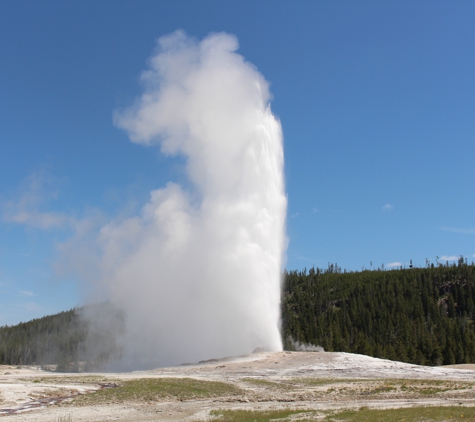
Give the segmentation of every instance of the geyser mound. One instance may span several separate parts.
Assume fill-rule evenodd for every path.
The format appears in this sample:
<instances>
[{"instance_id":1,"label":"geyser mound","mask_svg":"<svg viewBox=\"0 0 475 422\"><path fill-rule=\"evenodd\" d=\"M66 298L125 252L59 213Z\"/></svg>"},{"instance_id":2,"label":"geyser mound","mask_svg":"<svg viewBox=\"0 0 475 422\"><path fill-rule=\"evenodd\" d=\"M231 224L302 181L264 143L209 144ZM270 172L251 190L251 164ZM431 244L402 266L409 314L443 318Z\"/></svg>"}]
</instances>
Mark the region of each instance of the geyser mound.
<instances>
[{"instance_id":1,"label":"geyser mound","mask_svg":"<svg viewBox=\"0 0 475 422\"><path fill-rule=\"evenodd\" d=\"M282 348L279 325L282 260L286 242L285 233L286 199L284 187L282 134L280 124L270 111L268 84L252 64L236 53L238 43L236 37L223 33L211 34L200 42L179 31L158 40L156 51L150 60L150 68L142 74L143 93L130 108L115 114L115 124L128 132L132 141L146 145L159 145L163 154L184 156L189 184L186 188L173 183L151 192L150 199L139 215L123 220L111 222L102 228L98 241L102 251L100 288L105 288L112 303L125 311L126 316L123 361L136 368L192 362L211 358L251 353L257 346L276 352Z\"/></svg>"}]
</instances>

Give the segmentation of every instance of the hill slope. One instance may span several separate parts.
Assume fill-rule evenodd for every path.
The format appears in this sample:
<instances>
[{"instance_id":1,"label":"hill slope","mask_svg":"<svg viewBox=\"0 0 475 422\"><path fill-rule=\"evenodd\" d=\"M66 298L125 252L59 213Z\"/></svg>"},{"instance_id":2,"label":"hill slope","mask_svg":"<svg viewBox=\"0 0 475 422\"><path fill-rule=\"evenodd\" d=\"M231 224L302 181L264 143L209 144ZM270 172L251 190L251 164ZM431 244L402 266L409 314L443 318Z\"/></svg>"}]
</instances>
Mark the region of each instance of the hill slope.
<instances>
[{"instance_id":1,"label":"hill slope","mask_svg":"<svg viewBox=\"0 0 475 422\"><path fill-rule=\"evenodd\" d=\"M95 367L121 352L117 344L117 338L124 330L124 317L120 312L107 303L103 303L74 309L16 325L0 327L0 364L18 365L25 364L58 364L58 371L68 371L77 368L79 361L88 363L89 368ZM70 366L73 361L77 364L72 367ZM100 324L107 320L107 324Z\"/></svg>"},{"instance_id":2,"label":"hill slope","mask_svg":"<svg viewBox=\"0 0 475 422\"><path fill-rule=\"evenodd\" d=\"M327 270L315 269L285 272L282 300L282 333L285 350L293 350L296 342L320 345L326 350L349 352L419 364L434 365L475 362L475 264L468 265L461 260L455 265L382 271L342 272L338 266L332 264ZM124 316L107 303L68 311L12 326L0 327L0 364L46 364L59 363L59 369L71 370L70 362L86 361L93 367L121 354L118 340L124 329ZM97 323L107 319L106 325ZM90 318L81 318L86 312Z\"/></svg>"},{"instance_id":3,"label":"hill slope","mask_svg":"<svg viewBox=\"0 0 475 422\"><path fill-rule=\"evenodd\" d=\"M343 351L419 364L433 365L475 362L475 264L468 265L461 260L453 265L385 271L380 270L344 273L336 266L331 265L327 270L314 269L288 272L285 276L282 302L283 338L286 349L293 349L292 339L304 343L317 344L329 351Z\"/></svg>"}]
</instances>

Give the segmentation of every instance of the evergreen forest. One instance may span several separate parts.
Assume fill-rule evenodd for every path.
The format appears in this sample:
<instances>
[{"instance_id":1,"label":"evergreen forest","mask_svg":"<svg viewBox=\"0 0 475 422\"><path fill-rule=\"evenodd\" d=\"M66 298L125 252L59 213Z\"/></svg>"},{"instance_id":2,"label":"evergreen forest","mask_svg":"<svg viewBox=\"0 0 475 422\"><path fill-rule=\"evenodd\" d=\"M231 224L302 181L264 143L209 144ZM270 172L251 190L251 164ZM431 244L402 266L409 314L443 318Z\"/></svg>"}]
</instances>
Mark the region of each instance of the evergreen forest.
<instances>
[{"instance_id":1,"label":"evergreen forest","mask_svg":"<svg viewBox=\"0 0 475 422\"><path fill-rule=\"evenodd\" d=\"M282 334L285 348L292 349L295 341L304 344L320 345L327 351L342 351L425 365L475 363L475 265L466 263L461 256L457 263L416 268L351 272L344 272L336 265L330 265L324 270L312 268L308 270L285 272L282 302Z\"/></svg>"}]
</instances>

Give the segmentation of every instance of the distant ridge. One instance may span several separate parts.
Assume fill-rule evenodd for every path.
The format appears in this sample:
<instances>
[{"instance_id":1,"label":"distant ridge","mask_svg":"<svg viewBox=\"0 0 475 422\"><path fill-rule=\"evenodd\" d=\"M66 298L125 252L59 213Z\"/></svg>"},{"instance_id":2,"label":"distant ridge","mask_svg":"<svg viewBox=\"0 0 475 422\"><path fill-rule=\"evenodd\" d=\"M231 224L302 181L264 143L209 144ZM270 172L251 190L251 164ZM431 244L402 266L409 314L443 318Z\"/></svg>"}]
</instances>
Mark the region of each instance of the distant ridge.
<instances>
[{"instance_id":1,"label":"distant ridge","mask_svg":"<svg viewBox=\"0 0 475 422\"><path fill-rule=\"evenodd\" d=\"M11 326L0 327L0 364L17 365L56 365L57 370L69 372L95 369L113 357L117 357L120 353L117 343L117 336L123 329L124 322L122 313L113 307L108 302L77 308ZM104 325L94 323L107 318L109 322L111 318L116 322L115 327L123 327L118 330L106 330Z\"/></svg>"}]
</instances>

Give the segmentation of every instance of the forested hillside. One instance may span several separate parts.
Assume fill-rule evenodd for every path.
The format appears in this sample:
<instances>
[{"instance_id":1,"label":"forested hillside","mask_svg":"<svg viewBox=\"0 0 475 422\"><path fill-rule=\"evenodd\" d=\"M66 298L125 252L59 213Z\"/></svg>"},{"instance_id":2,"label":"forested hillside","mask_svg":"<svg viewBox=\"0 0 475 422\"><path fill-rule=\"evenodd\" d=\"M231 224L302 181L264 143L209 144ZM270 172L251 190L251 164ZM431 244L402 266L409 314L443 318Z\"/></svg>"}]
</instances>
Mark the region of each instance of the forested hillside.
<instances>
[{"instance_id":1,"label":"forested hillside","mask_svg":"<svg viewBox=\"0 0 475 422\"><path fill-rule=\"evenodd\" d=\"M292 340L319 345L328 351L343 351L420 364L433 365L475 362L475 264L467 264L461 257L457 264L393 270L388 271L378 270L346 273L335 265L330 265L327 270L315 269L287 272L285 276L282 303L282 330L285 347L292 350Z\"/></svg>"},{"instance_id":2,"label":"forested hillside","mask_svg":"<svg viewBox=\"0 0 475 422\"><path fill-rule=\"evenodd\" d=\"M103 303L75 309L12 326L6 326L0 327L0 364L20 365L25 364L40 364L44 365L57 364L59 371L78 370L79 362L86 363L86 369L96 368L109 359L121 353L117 343L117 337L123 332L124 321L122 313L107 303Z\"/></svg>"},{"instance_id":3,"label":"forested hillside","mask_svg":"<svg viewBox=\"0 0 475 422\"><path fill-rule=\"evenodd\" d=\"M296 341L321 346L328 351L343 351L420 364L433 365L475 362L475 266L460 259L457 264L404 269L343 272L336 264L324 269L285 272L282 300L282 333L285 349L292 350ZM0 327L0 364L59 364L59 370L74 370L79 362L87 362L90 369L119 356L121 351L117 340L124 331L124 315L109 304L100 304L68 311L12 326Z\"/></svg>"}]
</instances>

